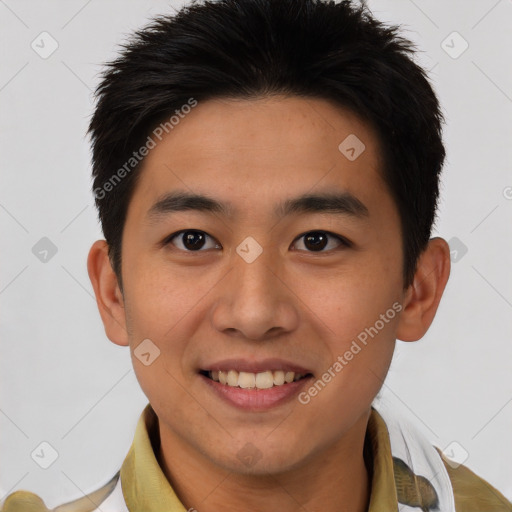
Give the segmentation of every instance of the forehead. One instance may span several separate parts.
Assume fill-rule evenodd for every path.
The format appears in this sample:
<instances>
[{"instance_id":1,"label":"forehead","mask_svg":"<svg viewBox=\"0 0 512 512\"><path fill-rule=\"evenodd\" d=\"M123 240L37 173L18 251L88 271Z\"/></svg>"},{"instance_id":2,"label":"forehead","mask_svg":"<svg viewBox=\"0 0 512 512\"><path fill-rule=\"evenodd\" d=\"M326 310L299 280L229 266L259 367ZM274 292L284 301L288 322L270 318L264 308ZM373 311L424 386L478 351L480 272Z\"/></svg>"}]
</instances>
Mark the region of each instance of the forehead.
<instances>
[{"instance_id":1,"label":"forehead","mask_svg":"<svg viewBox=\"0 0 512 512\"><path fill-rule=\"evenodd\" d=\"M295 196L310 191L333 188L355 194L362 200L373 193L386 193L379 166L381 161L378 138L372 128L352 112L323 99L275 96L256 99L217 99L200 102L162 137L144 160L138 185L133 197L133 202L143 204L147 212L156 198L173 189L186 189L194 193L212 195L238 209L274 204L286 196Z\"/></svg>"}]
</instances>

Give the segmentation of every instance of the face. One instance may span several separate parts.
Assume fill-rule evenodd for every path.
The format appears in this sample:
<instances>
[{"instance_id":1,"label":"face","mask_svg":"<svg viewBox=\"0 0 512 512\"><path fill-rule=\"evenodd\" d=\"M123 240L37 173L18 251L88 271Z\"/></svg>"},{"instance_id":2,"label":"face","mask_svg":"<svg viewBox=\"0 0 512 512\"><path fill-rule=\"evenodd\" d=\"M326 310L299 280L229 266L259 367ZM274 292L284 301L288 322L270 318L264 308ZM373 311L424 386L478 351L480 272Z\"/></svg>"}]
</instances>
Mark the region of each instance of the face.
<instances>
[{"instance_id":1,"label":"face","mask_svg":"<svg viewBox=\"0 0 512 512\"><path fill-rule=\"evenodd\" d=\"M254 100L212 100L200 103L167 134L147 156L127 214L122 247L122 273L126 326L136 376L159 418L162 441L177 442L210 463L232 471L249 473L286 471L338 448L342 453L365 427L370 406L384 379L392 357L403 292L400 218L380 173L381 157L375 132L353 114L325 100L278 96ZM135 354L149 352L144 365ZM207 197L203 200L191 199L191 195Z\"/></svg>"}]
</instances>

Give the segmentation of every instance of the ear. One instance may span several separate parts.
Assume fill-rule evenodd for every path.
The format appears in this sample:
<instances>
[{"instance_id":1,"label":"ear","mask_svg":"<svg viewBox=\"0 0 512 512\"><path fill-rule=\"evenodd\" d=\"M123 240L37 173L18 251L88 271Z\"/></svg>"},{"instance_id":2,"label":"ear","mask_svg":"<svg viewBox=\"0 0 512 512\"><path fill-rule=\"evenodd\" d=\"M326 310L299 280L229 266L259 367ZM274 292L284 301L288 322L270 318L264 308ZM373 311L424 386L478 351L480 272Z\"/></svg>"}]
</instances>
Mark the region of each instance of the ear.
<instances>
[{"instance_id":1,"label":"ear","mask_svg":"<svg viewBox=\"0 0 512 512\"><path fill-rule=\"evenodd\" d=\"M436 237L430 240L427 247L420 256L413 282L407 289L397 329L397 339L404 341L416 341L422 338L430 326L433 320L450 274L450 251L448 243L444 239Z\"/></svg>"},{"instance_id":2,"label":"ear","mask_svg":"<svg viewBox=\"0 0 512 512\"><path fill-rule=\"evenodd\" d=\"M97 240L92 246L89 252L87 263L88 272L95 294L98 307L104 326L107 337L114 343L123 346L128 346L129 342L126 325L126 318L124 304L124 299L119 287L117 277L111 265L108 253L108 243L104 240Z\"/></svg>"}]
</instances>

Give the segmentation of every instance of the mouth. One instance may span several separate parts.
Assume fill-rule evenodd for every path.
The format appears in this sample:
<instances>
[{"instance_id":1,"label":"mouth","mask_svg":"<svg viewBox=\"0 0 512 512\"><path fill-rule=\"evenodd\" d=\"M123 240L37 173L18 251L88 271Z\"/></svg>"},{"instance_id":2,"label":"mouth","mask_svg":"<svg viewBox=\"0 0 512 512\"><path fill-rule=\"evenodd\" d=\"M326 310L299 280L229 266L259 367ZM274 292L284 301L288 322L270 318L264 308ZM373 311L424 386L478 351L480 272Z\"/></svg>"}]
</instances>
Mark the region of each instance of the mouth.
<instances>
[{"instance_id":1,"label":"mouth","mask_svg":"<svg viewBox=\"0 0 512 512\"><path fill-rule=\"evenodd\" d=\"M199 370L199 376L212 394L223 402L240 410L251 412L263 412L293 400L304 387L314 378L311 372L301 367L287 363L281 360L268 360L257 363L250 363L245 360L231 360L215 364Z\"/></svg>"},{"instance_id":2,"label":"mouth","mask_svg":"<svg viewBox=\"0 0 512 512\"><path fill-rule=\"evenodd\" d=\"M256 373L231 369L229 370L202 370L198 373L213 381L229 387L253 390L263 390L287 385L313 376L311 373L301 373L292 371L276 370L268 370Z\"/></svg>"}]
</instances>

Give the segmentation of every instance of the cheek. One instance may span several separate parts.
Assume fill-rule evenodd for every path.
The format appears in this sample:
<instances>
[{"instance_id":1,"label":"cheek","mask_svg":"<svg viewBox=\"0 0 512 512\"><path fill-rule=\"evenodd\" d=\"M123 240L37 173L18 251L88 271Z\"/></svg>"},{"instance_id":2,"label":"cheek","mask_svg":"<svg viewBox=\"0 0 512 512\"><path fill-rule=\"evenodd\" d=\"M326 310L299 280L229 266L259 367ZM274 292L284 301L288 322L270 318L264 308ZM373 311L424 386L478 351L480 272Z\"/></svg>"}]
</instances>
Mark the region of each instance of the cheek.
<instances>
[{"instance_id":1,"label":"cheek","mask_svg":"<svg viewBox=\"0 0 512 512\"><path fill-rule=\"evenodd\" d=\"M169 386L165 392L166 396L180 396L182 392L177 382L186 380L191 376L190 361L194 351L194 344L190 342L197 337L196 331L204 319L208 291L212 289L219 280L219 276L212 276L201 272L200 267L194 268L180 269L175 266L171 268L161 263L153 263L148 261L139 261L130 267L137 270L137 274L132 273L125 284L126 302L125 300L126 315L130 322L129 328L131 356L137 377L144 392L159 393L163 381ZM147 366L137 358L142 346L141 341L150 339L149 350L159 354L154 362Z\"/></svg>"},{"instance_id":2,"label":"cheek","mask_svg":"<svg viewBox=\"0 0 512 512\"><path fill-rule=\"evenodd\" d=\"M197 272L192 272L188 269L172 268L160 263L155 263L148 261L138 261L131 267L138 270L130 276L126 284L126 293L129 299L130 314L135 332L146 337L164 340L171 329L178 324L187 314L192 313L209 286L209 280L206 276L202 276Z\"/></svg>"},{"instance_id":3,"label":"cheek","mask_svg":"<svg viewBox=\"0 0 512 512\"><path fill-rule=\"evenodd\" d=\"M131 272L125 282L125 305L127 324L130 340L130 349L133 366L140 384L145 394L151 396L151 390L157 390L164 381L172 387L174 380L171 376L181 376L182 354L185 349L187 336L181 334L176 327L189 311L190 291L186 293L180 280L172 280L161 271L141 261L126 268L137 269L137 273Z\"/></svg>"},{"instance_id":4,"label":"cheek","mask_svg":"<svg viewBox=\"0 0 512 512\"><path fill-rule=\"evenodd\" d=\"M324 326L324 343L327 357L324 362L325 379L319 379L326 382L325 391L322 382L317 387L322 391L312 390L313 394L323 395L319 402L337 404L337 407L355 406L356 402L366 404L370 403L380 388L388 370L394 351L398 321L402 306L399 301L400 282L396 275L382 273L382 268L378 263L371 267L374 271L367 271L339 273L323 281L321 288L312 281L307 300L311 310L317 313Z\"/></svg>"},{"instance_id":5,"label":"cheek","mask_svg":"<svg viewBox=\"0 0 512 512\"><path fill-rule=\"evenodd\" d=\"M324 436L330 435L335 436L340 428L347 428L367 410L382 386L391 362L395 345L395 322L391 321L380 330L376 329L374 324L361 330L358 336L332 339L330 345L331 359L326 363L323 373L315 376L316 380L312 382L310 387L305 389L299 398L300 402L309 413L307 417L310 424L308 428L319 428Z\"/></svg>"},{"instance_id":6,"label":"cheek","mask_svg":"<svg viewBox=\"0 0 512 512\"><path fill-rule=\"evenodd\" d=\"M328 331L328 337L340 340L342 349L344 341L356 337L359 333L372 326L378 321L378 329L384 331L391 336L394 331L397 315L393 305L400 298L401 282L401 275L397 269L384 270L381 262L375 262L362 262L347 269L341 269L333 272L306 276L302 275L300 279L302 283L302 293L301 298L311 312L320 319ZM380 321L381 315L385 316L385 325Z\"/></svg>"}]
</instances>

